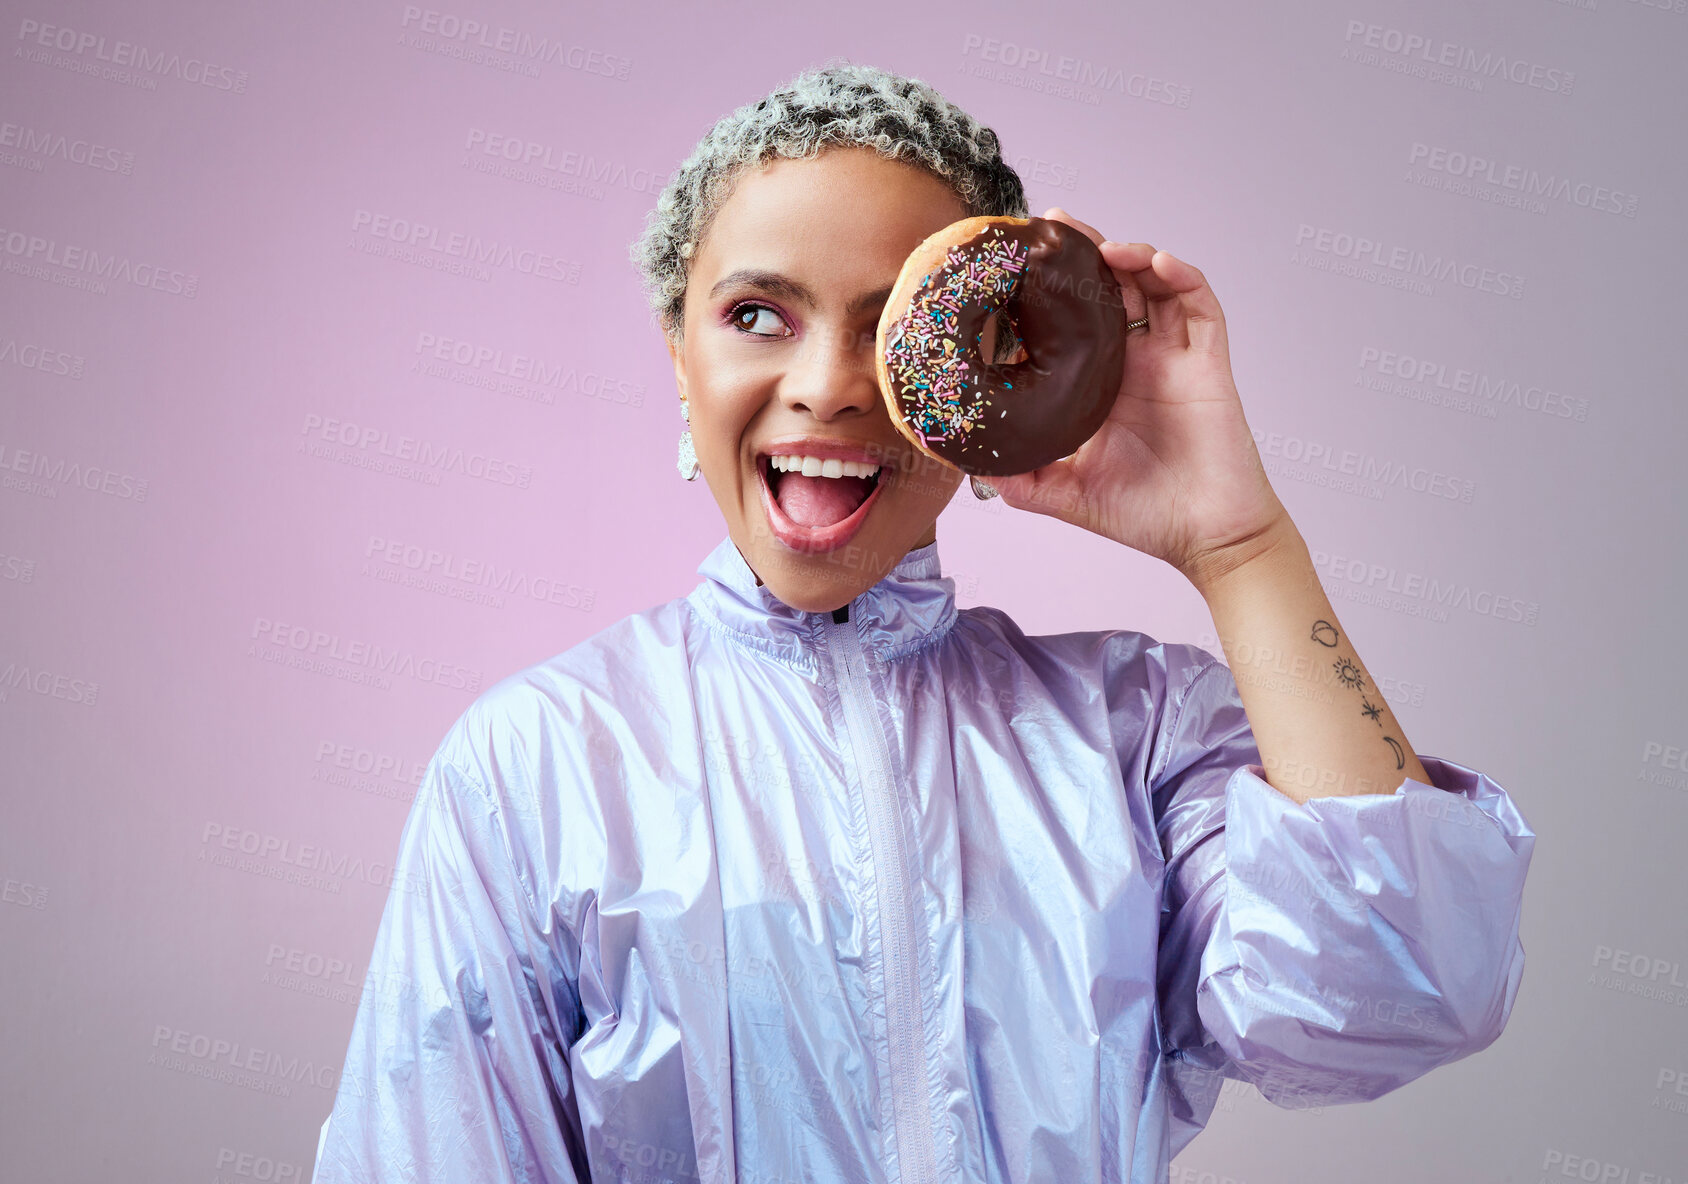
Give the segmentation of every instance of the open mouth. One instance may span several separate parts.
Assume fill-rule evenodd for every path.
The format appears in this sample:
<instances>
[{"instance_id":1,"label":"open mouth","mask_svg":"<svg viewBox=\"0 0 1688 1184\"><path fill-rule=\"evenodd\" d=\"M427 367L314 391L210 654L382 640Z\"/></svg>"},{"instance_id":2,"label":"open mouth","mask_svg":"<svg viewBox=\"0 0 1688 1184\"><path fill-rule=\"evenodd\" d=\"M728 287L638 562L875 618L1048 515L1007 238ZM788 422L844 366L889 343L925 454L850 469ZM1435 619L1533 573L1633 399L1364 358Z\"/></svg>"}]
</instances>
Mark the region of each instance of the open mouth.
<instances>
[{"instance_id":1,"label":"open mouth","mask_svg":"<svg viewBox=\"0 0 1688 1184\"><path fill-rule=\"evenodd\" d=\"M764 505L776 537L795 550L811 552L829 551L847 543L862 525L885 484L888 471L885 467L842 462L827 462L825 468L835 471L831 477L810 463L806 472L796 467L796 461L765 454L757 458L758 477Z\"/></svg>"}]
</instances>

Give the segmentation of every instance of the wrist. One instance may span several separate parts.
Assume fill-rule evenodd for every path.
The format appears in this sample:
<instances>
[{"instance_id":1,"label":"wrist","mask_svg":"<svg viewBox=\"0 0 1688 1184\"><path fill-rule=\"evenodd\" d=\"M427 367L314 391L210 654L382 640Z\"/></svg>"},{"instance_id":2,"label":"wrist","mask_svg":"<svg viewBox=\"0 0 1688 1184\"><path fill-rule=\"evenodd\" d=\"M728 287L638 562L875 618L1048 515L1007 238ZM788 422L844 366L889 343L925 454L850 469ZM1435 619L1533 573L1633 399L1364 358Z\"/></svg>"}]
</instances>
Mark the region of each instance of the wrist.
<instances>
[{"instance_id":1,"label":"wrist","mask_svg":"<svg viewBox=\"0 0 1688 1184\"><path fill-rule=\"evenodd\" d=\"M1257 578L1258 573L1280 566L1287 557L1299 558L1308 554L1305 542L1287 512L1281 512L1264 526L1243 538L1203 553L1180 569L1206 600L1228 587Z\"/></svg>"}]
</instances>

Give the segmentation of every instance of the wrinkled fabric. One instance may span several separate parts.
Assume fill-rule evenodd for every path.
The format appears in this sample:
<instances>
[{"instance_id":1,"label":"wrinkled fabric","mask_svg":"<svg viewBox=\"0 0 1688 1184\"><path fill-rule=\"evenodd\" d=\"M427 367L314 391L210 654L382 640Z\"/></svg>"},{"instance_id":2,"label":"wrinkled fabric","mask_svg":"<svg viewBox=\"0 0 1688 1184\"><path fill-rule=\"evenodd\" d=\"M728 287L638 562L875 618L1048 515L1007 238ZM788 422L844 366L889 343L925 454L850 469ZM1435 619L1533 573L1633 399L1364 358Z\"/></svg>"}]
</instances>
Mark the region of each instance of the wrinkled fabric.
<instances>
[{"instance_id":1,"label":"wrinkled fabric","mask_svg":"<svg viewBox=\"0 0 1688 1184\"><path fill-rule=\"evenodd\" d=\"M1225 1077L1251 1082L1279 1106L1300 1107L1373 1098L1493 1042L1508 1018L1523 970L1519 908L1535 836L1505 792L1481 772L1420 754L1431 784L1405 779L1394 793L1294 802L1268 784L1231 672L1208 651L1123 629L1029 637L995 607L958 608L933 543L913 550L841 615L791 610L760 585L729 537L703 560L699 586L489 688L460 716L430 763L407 821L314 1181L969 1182L1032 1184L1167 1180L1171 1159L1207 1122Z\"/></svg>"}]
</instances>

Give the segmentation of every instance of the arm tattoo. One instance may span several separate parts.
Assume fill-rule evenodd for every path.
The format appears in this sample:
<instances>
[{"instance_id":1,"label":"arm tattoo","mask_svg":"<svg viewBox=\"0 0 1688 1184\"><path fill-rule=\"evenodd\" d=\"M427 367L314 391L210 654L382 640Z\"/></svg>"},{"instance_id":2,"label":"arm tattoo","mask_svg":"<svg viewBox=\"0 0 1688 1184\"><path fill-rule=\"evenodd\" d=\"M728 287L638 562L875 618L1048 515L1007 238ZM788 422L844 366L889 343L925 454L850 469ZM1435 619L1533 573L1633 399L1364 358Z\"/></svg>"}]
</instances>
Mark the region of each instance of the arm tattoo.
<instances>
[{"instance_id":1,"label":"arm tattoo","mask_svg":"<svg viewBox=\"0 0 1688 1184\"><path fill-rule=\"evenodd\" d=\"M1381 705L1373 704L1365 694L1365 684L1359 665L1346 657L1342 657L1331 663L1337 679L1343 685L1361 692L1362 714L1373 720L1381 729ZM1310 634L1311 640L1328 648L1336 646L1340 636L1331 622L1321 619L1313 623ZM1404 768L1404 752L1399 742L1392 736L1385 735L1381 738L1389 745L1394 756L1397 770Z\"/></svg>"}]
</instances>

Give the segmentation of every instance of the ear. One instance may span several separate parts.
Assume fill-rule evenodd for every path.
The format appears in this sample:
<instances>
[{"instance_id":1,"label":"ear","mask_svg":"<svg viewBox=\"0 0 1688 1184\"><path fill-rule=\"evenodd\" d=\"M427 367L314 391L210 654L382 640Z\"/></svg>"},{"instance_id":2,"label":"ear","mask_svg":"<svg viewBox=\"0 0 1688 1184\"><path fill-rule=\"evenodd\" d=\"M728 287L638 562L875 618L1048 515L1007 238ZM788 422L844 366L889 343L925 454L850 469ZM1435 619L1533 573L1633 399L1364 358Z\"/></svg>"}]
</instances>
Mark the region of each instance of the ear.
<instances>
[{"instance_id":1,"label":"ear","mask_svg":"<svg viewBox=\"0 0 1688 1184\"><path fill-rule=\"evenodd\" d=\"M683 350L677 343L674 335L666 335L666 344L673 363L677 388L680 398L686 398L686 383L685 364Z\"/></svg>"}]
</instances>

